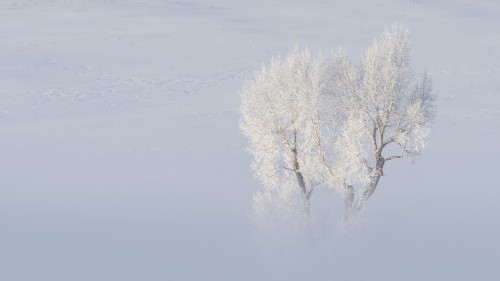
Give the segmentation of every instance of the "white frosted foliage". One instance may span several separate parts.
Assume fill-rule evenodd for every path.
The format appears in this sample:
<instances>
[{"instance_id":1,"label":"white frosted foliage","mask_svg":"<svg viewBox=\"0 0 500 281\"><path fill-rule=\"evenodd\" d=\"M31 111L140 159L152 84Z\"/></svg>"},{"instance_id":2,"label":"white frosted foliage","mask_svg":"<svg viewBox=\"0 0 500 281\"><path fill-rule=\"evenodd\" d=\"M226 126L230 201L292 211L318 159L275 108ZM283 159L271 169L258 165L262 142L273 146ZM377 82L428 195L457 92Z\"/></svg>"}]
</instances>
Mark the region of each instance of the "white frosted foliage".
<instances>
[{"instance_id":1,"label":"white frosted foliage","mask_svg":"<svg viewBox=\"0 0 500 281\"><path fill-rule=\"evenodd\" d=\"M279 213L293 214L291 204L283 202L290 190L302 192L301 203L305 204L303 210L310 212L310 197L316 185L343 193L346 200L346 220L351 222L377 187L387 161L410 156L414 158L423 150L430 131L435 110L431 79L424 73L416 83L411 64L411 51L408 29L396 23L368 48L359 66L352 64L345 50L337 49L327 62L312 58L308 50L300 51L295 47L285 59L273 59L270 65L265 67L247 84L242 93L241 128L249 140L249 152L254 156L253 167L256 177L264 183L265 190L255 197L256 212L262 215L265 205Z\"/></svg>"},{"instance_id":2,"label":"white frosted foliage","mask_svg":"<svg viewBox=\"0 0 500 281\"><path fill-rule=\"evenodd\" d=\"M312 58L308 50L301 51L296 47L284 58L275 58L249 81L242 92L241 117L240 127L249 140L248 152L254 157L252 168L256 176L264 185L267 190L263 194L256 196L256 208L262 210L262 202L269 202L270 198L280 199L284 193L285 186L294 188L302 193L299 204L306 204L312 193L314 183L318 181L315 161L317 157L316 138L318 131L318 115L316 111L320 92L320 62ZM279 208L275 206L277 213Z\"/></svg>"},{"instance_id":3,"label":"white frosted foliage","mask_svg":"<svg viewBox=\"0 0 500 281\"><path fill-rule=\"evenodd\" d=\"M333 102L332 110L341 117L338 123L341 124L340 135L335 148L337 152L335 169L347 188L346 204L349 213L355 214L364 207L365 201L372 195L378 184L386 162L392 160L409 156L416 157L423 149L430 130L435 110L431 79L424 73L421 80L413 85L414 75L411 66L411 50L408 30L400 24L396 24L383 33L380 40L374 42L367 50L359 67L355 67L349 60L345 51L337 50L333 55L325 76L325 87L323 91Z\"/></svg>"}]
</instances>

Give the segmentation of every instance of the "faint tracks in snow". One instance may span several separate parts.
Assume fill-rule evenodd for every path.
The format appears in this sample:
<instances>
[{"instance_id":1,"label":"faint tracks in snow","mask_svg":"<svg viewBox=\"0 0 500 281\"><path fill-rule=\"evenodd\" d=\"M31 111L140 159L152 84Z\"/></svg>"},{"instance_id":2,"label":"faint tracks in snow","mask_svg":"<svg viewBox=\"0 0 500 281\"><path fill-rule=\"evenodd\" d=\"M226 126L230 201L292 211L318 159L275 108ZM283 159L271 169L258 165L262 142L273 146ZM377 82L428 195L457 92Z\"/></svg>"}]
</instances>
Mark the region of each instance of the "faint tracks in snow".
<instances>
[{"instance_id":1,"label":"faint tracks in snow","mask_svg":"<svg viewBox=\"0 0 500 281\"><path fill-rule=\"evenodd\" d=\"M76 82L69 84L63 80L60 84L55 81L50 83L52 87L45 87L41 89L32 89L21 92L18 96L29 96L34 97L32 106L38 107L51 104L64 104L74 106L88 106L105 108L112 107L124 107L142 104L147 104L159 106L164 105L182 105L207 102L215 92L214 88L224 87L225 84L235 83L239 85L250 74L251 70L236 70L222 71L208 74L204 73L198 75L190 74L184 75L176 73L170 73L160 79L146 76L142 77L124 74L118 74L94 69L85 65L73 66L64 66L55 62L49 66L42 67L35 71L47 71L47 67L56 75ZM14 98L6 99L11 104L20 103Z\"/></svg>"}]
</instances>

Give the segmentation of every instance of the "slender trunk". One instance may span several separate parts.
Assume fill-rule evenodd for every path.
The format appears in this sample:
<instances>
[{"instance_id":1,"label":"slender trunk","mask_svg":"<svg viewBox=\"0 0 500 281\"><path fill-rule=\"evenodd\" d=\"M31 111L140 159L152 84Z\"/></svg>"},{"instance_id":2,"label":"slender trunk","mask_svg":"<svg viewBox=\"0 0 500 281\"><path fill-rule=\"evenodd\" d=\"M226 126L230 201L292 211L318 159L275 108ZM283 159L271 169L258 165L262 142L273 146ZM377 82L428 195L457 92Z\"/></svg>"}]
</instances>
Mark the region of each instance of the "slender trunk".
<instances>
[{"instance_id":1,"label":"slender trunk","mask_svg":"<svg viewBox=\"0 0 500 281\"><path fill-rule=\"evenodd\" d=\"M303 176L301 172L295 172L298 184L300 188L302 196L306 205L306 209L310 210L310 198L312 194L312 188L309 192L307 189L305 181Z\"/></svg>"},{"instance_id":2,"label":"slender trunk","mask_svg":"<svg viewBox=\"0 0 500 281\"><path fill-rule=\"evenodd\" d=\"M306 197L307 197L307 192L306 185L304 179L304 178L301 172L295 172L298 184L301 190L302 194Z\"/></svg>"},{"instance_id":3,"label":"slender trunk","mask_svg":"<svg viewBox=\"0 0 500 281\"><path fill-rule=\"evenodd\" d=\"M308 225L309 225L311 218L311 210L310 197L312 193L312 189L309 191L307 191L306 184L303 176L301 172L295 172L298 184L301 190L301 195L306 216Z\"/></svg>"},{"instance_id":4,"label":"slender trunk","mask_svg":"<svg viewBox=\"0 0 500 281\"><path fill-rule=\"evenodd\" d=\"M298 162L296 157L294 163L294 168L297 181L298 184L301 191L301 193L305 209L308 217L310 218L311 209L310 204L310 198L312 194L312 189L308 191L307 188L304 177L300 169L299 163Z\"/></svg>"},{"instance_id":5,"label":"slender trunk","mask_svg":"<svg viewBox=\"0 0 500 281\"><path fill-rule=\"evenodd\" d=\"M358 200L357 204L357 208L361 209L362 208L365 201L367 201L374 192L379 182L381 176L383 176L383 169L385 162L384 158L378 153L377 155L376 166L375 170L371 177L370 183L368 185L362 192Z\"/></svg>"},{"instance_id":6,"label":"slender trunk","mask_svg":"<svg viewBox=\"0 0 500 281\"><path fill-rule=\"evenodd\" d=\"M383 169L385 162L384 158L381 155L381 151L376 152L376 166L374 171L370 178L368 185L357 194L352 186L346 186L347 193L345 201L346 212L345 215L345 222L349 224L354 220L362 209L366 201L369 199L376 189L380 179L383 174Z\"/></svg>"},{"instance_id":7,"label":"slender trunk","mask_svg":"<svg viewBox=\"0 0 500 281\"><path fill-rule=\"evenodd\" d=\"M363 208L365 203L374 192L383 173L376 172L371 178L370 183L362 190L360 190L357 194L352 186L346 186L345 208L345 212L344 221L346 225L352 224L356 219L358 215Z\"/></svg>"},{"instance_id":8,"label":"slender trunk","mask_svg":"<svg viewBox=\"0 0 500 281\"><path fill-rule=\"evenodd\" d=\"M363 202L369 199L369 198L374 192L382 175L382 171L376 171L373 176L372 176L369 184L365 190L364 188L362 195L361 194L361 199Z\"/></svg>"},{"instance_id":9,"label":"slender trunk","mask_svg":"<svg viewBox=\"0 0 500 281\"><path fill-rule=\"evenodd\" d=\"M345 212L344 221L347 225L348 224L353 220L356 215L356 212L354 204L355 194L354 189L352 185L345 185L346 192L345 203Z\"/></svg>"},{"instance_id":10,"label":"slender trunk","mask_svg":"<svg viewBox=\"0 0 500 281\"><path fill-rule=\"evenodd\" d=\"M296 153L294 150L295 156L295 157L293 165L297 181L298 184L300 189L303 196L308 202L312 192L312 190L308 192L306 185L304 177L301 171L300 172L300 167L298 162Z\"/></svg>"}]
</instances>

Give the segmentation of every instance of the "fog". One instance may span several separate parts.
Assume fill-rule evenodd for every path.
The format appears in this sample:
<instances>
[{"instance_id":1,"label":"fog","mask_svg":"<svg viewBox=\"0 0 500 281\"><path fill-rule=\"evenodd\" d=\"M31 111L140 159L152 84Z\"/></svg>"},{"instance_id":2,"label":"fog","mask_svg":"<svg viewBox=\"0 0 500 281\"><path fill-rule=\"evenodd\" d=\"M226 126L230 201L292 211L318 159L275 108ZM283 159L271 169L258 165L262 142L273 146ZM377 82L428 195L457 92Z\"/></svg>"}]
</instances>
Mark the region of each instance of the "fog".
<instances>
[{"instance_id":1,"label":"fog","mask_svg":"<svg viewBox=\"0 0 500 281\"><path fill-rule=\"evenodd\" d=\"M500 126L500 4L492 0L431 1L363 0L352 3L347 1L293 0L255 1L204 0L182 1L142 0L3 0L0 7L0 280L442 280L498 280L500 217L498 181ZM425 151L413 165L409 159L389 163L377 189L356 225L348 230L342 225L343 205L341 194L326 192L318 193L314 229L304 232L268 232L259 228L252 213L253 195L263 187L252 174L246 140L239 129L240 89L249 78L274 56L287 53L296 44L309 47L314 55L325 54L342 45L357 62L366 48L387 27L397 21L405 24L411 32L413 67L418 71L426 69L434 80L438 114Z\"/></svg>"}]
</instances>

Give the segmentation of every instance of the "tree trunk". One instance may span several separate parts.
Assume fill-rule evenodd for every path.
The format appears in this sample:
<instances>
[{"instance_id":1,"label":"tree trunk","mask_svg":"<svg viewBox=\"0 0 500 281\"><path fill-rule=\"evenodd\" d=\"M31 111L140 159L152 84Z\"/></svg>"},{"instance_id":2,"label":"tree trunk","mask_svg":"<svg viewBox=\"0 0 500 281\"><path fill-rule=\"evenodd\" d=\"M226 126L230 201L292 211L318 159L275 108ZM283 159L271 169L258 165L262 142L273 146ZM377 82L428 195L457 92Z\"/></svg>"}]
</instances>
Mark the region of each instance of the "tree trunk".
<instances>
[{"instance_id":1,"label":"tree trunk","mask_svg":"<svg viewBox=\"0 0 500 281\"><path fill-rule=\"evenodd\" d=\"M295 174L296 176L297 182L301 191L301 193L304 205L305 210L308 218L310 219L311 213L310 196L311 198L312 193L312 189L308 191L307 188L303 174L300 171L300 167L298 162L295 158L294 165Z\"/></svg>"},{"instance_id":2,"label":"tree trunk","mask_svg":"<svg viewBox=\"0 0 500 281\"><path fill-rule=\"evenodd\" d=\"M364 189L361 195L361 202L363 202L369 199L369 198L374 192L377 186L380 179L380 178L383 174L381 170L377 170L371 178L370 184Z\"/></svg>"},{"instance_id":3,"label":"tree trunk","mask_svg":"<svg viewBox=\"0 0 500 281\"><path fill-rule=\"evenodd\" d=\"M383 174L383 169L385 162L384 158L382 157L380 153L377 153L376 166L375 170L371 177L369 184L355 197L355 192L352 186L348 186L348 192L345 203L346 207L345 222L349 223L353 221L362 209L365 203L370 197L374 192L378 184L380 179Z\"/></svg>"},{"instance_id":4,"label":"tree trunk","mask_svg":"<svg viewBox=\"0 0 500 281\"><path fill-rule=\"evenodd\" d=\"M383 169L385 162L384 158L379 155L377 158L376 168L375 171L371 177L370 183L369 184L362 192L359 197L357 201L357 205L358 211L362 208L364 204L370 197L374 192L379 182L381 176L383 176Z\"/></svg>"},{"instance_id":5,"label":"tree trunk","mask_svg":"<svg viewBox=\"0 0 500 281\"><path fill-rule=\"evenodd\" d=\"M296 151L292 151L295 153L295 157L293 165L297 181L298 184L301 190L303 196L306 201L309 201L310 195L311 197L312 190L308 191L306 185L303 174L302 173L300 170L300 167L297 158Z\"/></svg>"},{"instance_id":6,"label":"tree trunk","mask_svg":"<svg viewBox=\"0 0 500 281\"><path fill-rule=\"evenodd\" d=\"M345 211L344 222L347 224L351 223L355 217L356 216L356 212L354 204L355 202L355 193L354 189L352 185L345 185L346 192L345 203Z\"/></svg>"},{"instance_id":7,"label":"tree trunk","mask_svg":"<svg viewBox=\"0 0 500 281\"><path fill-rule=\"evenodd\" d=\"M304 178L301 172L295 172L298 184L301 190L303 195L307 197L307 193L308 193L306 188L306 184L305 183Z\"/></svg>"}]
</instances>

